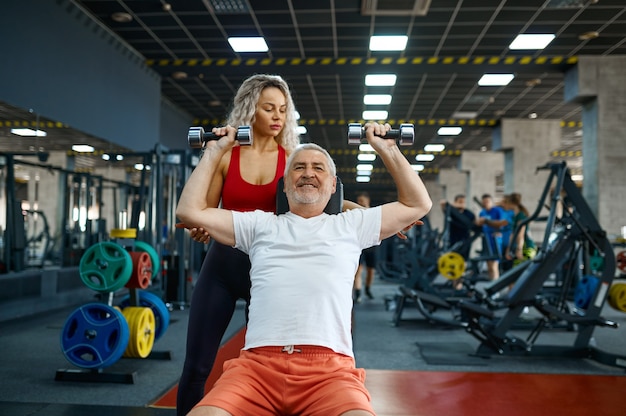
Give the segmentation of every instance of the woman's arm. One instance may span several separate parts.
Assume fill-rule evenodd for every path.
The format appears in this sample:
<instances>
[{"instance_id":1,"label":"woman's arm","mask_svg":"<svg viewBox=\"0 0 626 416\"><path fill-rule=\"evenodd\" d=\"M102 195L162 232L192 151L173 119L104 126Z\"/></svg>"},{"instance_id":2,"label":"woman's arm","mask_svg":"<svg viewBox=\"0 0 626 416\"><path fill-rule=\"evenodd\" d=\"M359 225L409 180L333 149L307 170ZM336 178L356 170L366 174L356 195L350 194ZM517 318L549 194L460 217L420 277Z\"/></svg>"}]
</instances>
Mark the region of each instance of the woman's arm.
<instances>
[{"instance_id":1,"label":"woman's arm","mask_svg":"<svg viewBox=\"0 0 626 416\"><path fill-rule=\"evenodd\" d=\"M220 209L210 206L207 196L223 156L234 146L236 129L228 126L223 131L229 133L217 141L206 142L205 150L198 164L190 176L181 193L176 210L177 217L189 228L204 228L215 239L223 244L234 245L234 233L232 215L230 211Z\"/></svg>"},{"instance_id":2,"label":"woman's arm","mask_svg":"<svg viewBox=\"0 0 626 416\"><path fill-rule=\"evenodd\" d=\"M352 201L346 200L344 198L342 205L343 205L343 209L341 210L345 211L355 209L360 209L364 208L364 207Z\"/></svg>"}]
</instances>

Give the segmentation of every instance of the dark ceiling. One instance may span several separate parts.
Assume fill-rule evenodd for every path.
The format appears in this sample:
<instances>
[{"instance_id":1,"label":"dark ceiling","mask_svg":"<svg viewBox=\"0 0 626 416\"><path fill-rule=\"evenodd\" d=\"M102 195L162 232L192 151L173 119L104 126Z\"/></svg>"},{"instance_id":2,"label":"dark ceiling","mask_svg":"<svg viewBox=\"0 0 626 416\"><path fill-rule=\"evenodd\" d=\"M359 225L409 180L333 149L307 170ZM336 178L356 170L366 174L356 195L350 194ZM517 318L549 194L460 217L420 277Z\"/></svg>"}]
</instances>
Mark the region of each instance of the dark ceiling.
<instances>
[{"instance_id":1,"label":"dark ceiling","mask_svg":"<svg viewBox=\"0 0 626 416\"><path fill-rule=\"evenodd\" d=\"M372 107L362 104L365 93L390 93L393 97L391 104L372 108L388 110L390 123L395 126L402 122L415 123L415 145L403 149L409 158L422 151L426 143L445 143L447 149L425 165L424 175L436 174L439 169L456 167L459 156L465 150L490 150L492 130L501 118L561 119L563 127L562 150L573 156L571 165L580 167L581 135L581 109L578 104L563 102L564 71L576 64L577 56L626 54L626 6L623 0L435 0L431 1L395 0L271 0L84 0L73 2L103 24L146 59L146 63L162 76L162 95L197 119L193 123L208 127L223 122L235 91L243 79L256 72L281 74L291 86L302 126L309 130L302 140L316 142L331 150L344 183L355 183L356 148L346 145L347 122L361 121L361 112ZM508 45L521 33L552 33L557 36L543 51L510 51ZM401 52L373 52L368 49L370 35L408 35L407 49ZM270 49L265 53L234 53L226 39L230 36L264 36ZM485 73L515 73L513 81L505 87L479 87L476 82ZM399 76L395 87L365 87L364 78L367 73L394 73ZM437 136L437 127L444 126L463 126L462 134L453 138ZM390 183L387 176L377 165L369 186L387 187ZM0 120L17 117L11 110L0 110ZM129 21L118 22L112 17L117 13L126 13ZM72 137L58 139L58 146L70 147ZM427 9L425 16L414 13L423 3Z\"/></svg>"}]
</instances>

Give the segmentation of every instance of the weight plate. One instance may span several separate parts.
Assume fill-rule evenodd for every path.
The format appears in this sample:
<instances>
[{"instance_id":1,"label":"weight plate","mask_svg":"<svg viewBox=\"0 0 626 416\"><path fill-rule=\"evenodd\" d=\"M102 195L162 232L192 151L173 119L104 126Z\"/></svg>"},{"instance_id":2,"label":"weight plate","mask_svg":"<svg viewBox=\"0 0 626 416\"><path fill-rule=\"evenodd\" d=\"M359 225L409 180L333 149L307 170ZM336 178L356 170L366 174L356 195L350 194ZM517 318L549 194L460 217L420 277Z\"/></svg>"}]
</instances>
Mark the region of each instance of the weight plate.
<instances>
[{"instance_id":1,"label":"weight plate","mask_svg":"<svg viewBox=\"0 0 626 416\"><path fill-rule=\"evenodd\" d=\"M150 353L154 344L155 338L155 318L152 309L148 307L133 307L124 308L122 312L128 323L130 334L128 345L124 353L124 357L142 358L146 358Z\"/></svg>"},{"instance_id":2,"label":"weight plate","mask_svg":"<svg viewBox=\"0 0 626 416\"><path fill-rule=\"evenodd\" d=\"M145 291L138 291L139 299L139 306L142 306L151 308L155 317L155 341L161 338L169 326L170 318L170 313L162 299L153 293ZM121 298L120 307L123 308L130 306L130 295Z\"/></svg>"},{"instance_id":3,"label":"weight plate","mask_svg":"<svg viewBox=\"0 0 626 416\"><path fill-rule=\"evenodd\" d=\"M145 242L141 241L135 241L134 246L135 251L146 252L148 253L152 261L152 278L155 278L160 268L160 258L156 250L149 244Z\"/></svg>"},{"instance_id":4,"label":"weight plate","mask_svg":"<svg viewBox=\"0 0 626 416\"><path fill-rule=\"evenodd\" d=\"M129 228L125 229L112 229L109 234L110 237L114 239L118 238L135 239L137 236L137 229L133 228Z\"/></svg>"},{"instance_id":5,"label":"weight plate","mask_svg":"<svg viewBox=\"0 0 626 416\"><path fill-rule=\"evenodd\" d=\"M617 267L622 273L626 273L626 251L620 251L616 256L616 263Z\"/></svg>"},{"instance_id":6,"label":"weight plate","mask_svg":"<svg viewBox=\"0 0 626 416\"><path fill-rule=\"evenodd\" d=\"M462 277L465 271L466 265L464 258L459 254L455 252L446 252L439 257L437 262L438 268L439 273L443 276L451 280L456 280Z\"/></svg>"},{"instance_id":7,"label":"weight plate","mask_svg":"<svg viewBox=\"0 0 626 416\"><path fill-rule=\"evenodd\" d=\"M105 304L97 303L91 303L82 306L73 311L67 319L61 333L61 348L64 355L69 362L78 367L90 369L98 369L110 366L121 358L128 344L130 334L128 325L122 313Z\"/></svg>"},{"instance_id":8,"label":"weight plate","mask_svg":"<svg viewBox=\"0 0 626 416\"><path fill-rule=\"evenodd\" d=\"M152 274L152 262L148 253L144 252L129 252L132 259L133 268L131 276L126 285L126 287L131 288L145 289L149 286Z\"/></svg>"},{"instance_id":9,"label":"weight plate","mask_svg":"<svg viewBox=\"0 0 626 416\"><path fill-rule=\"evenodd\" d=\"M614 283L611 287L608 294L608 302L610 306L619 311L626 312L626 283Z\"/></svg>"},{"instance_id":10,"label":"weight plate","mask_svg":"<svg viewBox=\"0 0 626 416\"><path fill-rule=\"evenodd\" d=\"M577 307L583 309L587 309L592 300L597 288L599 281L595 276L588 275L584 275L580 280L576 286L574 294L574 302Z\"/></svg>"},{"instance_id":11,"label":"weight plate","mask_svg":"<svg viewBox=\"0 0 626 416\"><path fill-rule=\"evenodd\" d=\"M100 242L89 247L81 258L79 268L80 277L84 284L91 289L100 292L113 292L123 287L128 281L132 273L132 260L129 253L121 246L112 242Z\"/></svg>"}]
</instances>

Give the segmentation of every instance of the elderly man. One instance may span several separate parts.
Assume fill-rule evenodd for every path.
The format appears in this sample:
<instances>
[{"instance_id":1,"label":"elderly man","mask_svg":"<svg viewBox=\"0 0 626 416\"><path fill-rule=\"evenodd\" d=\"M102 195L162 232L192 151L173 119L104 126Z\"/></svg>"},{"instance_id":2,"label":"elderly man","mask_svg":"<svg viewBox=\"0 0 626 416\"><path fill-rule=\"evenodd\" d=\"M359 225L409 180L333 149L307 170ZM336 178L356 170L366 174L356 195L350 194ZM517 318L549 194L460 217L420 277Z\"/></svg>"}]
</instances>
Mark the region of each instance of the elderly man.
<instances>
[{"instance_id":1,"label":"elderly man","mask_svg":"<svg viewBox=\"0 0 626 416\"><path fill-rule=\"evenodd\" d=\"M222 155L234 145L236 129L228 126L214 131L222 139L208 143L202 158L183 189L176 212L177 216L188 226L205 228L216 241L233 246L249 254L251 265L251 298L245 344L240 356L224 364L224 372L213 388L188 415L193 416L226 415L273 415L280 414L365 416L374 414L364 382L364 370L355 368L351 333L352 284L361 251L415 223L430 210L432 203L422 182L393 140L381 139L390 128L388 124L366 124L366 139L378 153L397 185L398 201L372 208L352 210L336 215L327 215L323 211L336 187L335 165L329 154L316 144L306 144L296 149L288 159L284 176L284 187L290 210L286 214L278 215L259 211L243 213L208 207L204 198Z\"/></svg>"}]
</instances>

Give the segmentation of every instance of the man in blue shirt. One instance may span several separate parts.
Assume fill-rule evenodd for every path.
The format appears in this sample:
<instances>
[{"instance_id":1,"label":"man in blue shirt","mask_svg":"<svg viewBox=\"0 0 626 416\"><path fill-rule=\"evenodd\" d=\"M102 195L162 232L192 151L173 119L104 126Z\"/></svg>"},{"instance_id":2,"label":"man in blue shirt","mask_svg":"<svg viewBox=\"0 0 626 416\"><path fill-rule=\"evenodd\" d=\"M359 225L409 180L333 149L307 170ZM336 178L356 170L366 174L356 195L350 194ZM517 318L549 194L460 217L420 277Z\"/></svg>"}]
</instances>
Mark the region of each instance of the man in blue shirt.
<instances>
[{"instance_id":1,"label":"man in blue shirt","mask_svg":"<svg viewBox=\"0 0 626 416\"><path fill-rule=\"evenodd\" d=\"M510 236L510 225L511 221L510 217L503 208L494 204L491 194L484 194L481 198L483 208L478 215L477 224L483 226L484 240L486 246L482 249L495 258L487 261L488 278L493 281L499 278L499 262L505 252Z\"/></svg>"}]
</instances>

